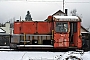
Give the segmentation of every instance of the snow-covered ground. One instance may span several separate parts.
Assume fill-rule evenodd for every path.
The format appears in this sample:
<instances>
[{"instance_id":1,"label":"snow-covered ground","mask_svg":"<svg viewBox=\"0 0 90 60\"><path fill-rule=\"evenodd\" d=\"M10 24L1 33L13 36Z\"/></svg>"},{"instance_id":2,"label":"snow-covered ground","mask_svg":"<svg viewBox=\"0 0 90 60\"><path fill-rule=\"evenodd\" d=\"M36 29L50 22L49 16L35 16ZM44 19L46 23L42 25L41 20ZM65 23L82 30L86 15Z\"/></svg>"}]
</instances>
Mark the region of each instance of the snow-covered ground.
<instances>
[{"instance_id":1,"label":"snow-covered ground","mask_svg":"<svg viewBox=\"0 0 90 60\"><path fill-rule=\"evenodd\" d=\"M58 60L56 59L61 60L62 60L70 55L76 56L82 58L84 60L90 60L90 51L88 52L83 52L85 53L81 55L76 53L77 54L72 53L71 51L69 52L41 52L37 51L39 52L33 51L0 51L0 60L27 60L31 59L38 60ZM61 58L60 59L60 57L61 57Z\"/></svg>"}]
</instances>

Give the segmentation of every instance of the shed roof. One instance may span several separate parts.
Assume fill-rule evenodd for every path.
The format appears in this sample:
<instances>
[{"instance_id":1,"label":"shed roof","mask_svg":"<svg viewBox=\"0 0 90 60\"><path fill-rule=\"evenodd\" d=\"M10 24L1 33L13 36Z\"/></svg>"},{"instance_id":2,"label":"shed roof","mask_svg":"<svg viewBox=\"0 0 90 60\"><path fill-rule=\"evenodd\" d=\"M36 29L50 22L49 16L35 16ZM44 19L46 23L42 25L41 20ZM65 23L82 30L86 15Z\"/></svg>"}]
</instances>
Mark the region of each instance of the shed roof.
<instances>
[{"instance_id":1,"label":"shed roof","mask_svg":"<svg viewBox=\"0 0 90 60\"><path fill-rule=\"evenodd\" d=\"M82 26L80 27L87 32L90 32Z\"/></svg>"},{"instance_id":2,"label":"shed roof","mask_svg":"<svg viewBox=\"0 0 90 60\"><path fill-rule=\"evenodd\" d=\"M55 15L60 12L61 13L65 14L66 15L65 13L60 10L59 10L52 15Z\"/></svg>"},{"instance_id":3,"label":"shed roof","mask_svg":"<svg viewBox=\"0 0 90 60\"><path fill-rule=\"evenodd\" d=\"M0 33L6 33L6 31L1 28L0 29Z\"/></svg>"}]
</instances>

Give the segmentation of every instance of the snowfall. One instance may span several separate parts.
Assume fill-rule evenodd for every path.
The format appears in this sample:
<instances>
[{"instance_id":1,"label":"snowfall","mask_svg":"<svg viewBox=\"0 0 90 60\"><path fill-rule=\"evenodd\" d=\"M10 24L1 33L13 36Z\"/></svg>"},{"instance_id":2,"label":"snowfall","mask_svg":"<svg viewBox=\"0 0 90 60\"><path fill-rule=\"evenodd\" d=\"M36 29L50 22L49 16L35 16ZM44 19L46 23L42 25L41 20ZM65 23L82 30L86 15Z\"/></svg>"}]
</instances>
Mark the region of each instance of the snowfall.
<instances>
[{"instance_id":1,"label":"snowfall","mask_svg":"<svg viewBox=\"0 0 90 60\"><path fill-rule=\"evenodd\" d=\"M50 52L46 51L48 52L40 51L0 51L0 60L66 60L67 57L68 59L69 60L79 60L76 58L80 58L80 60L90 60L90 51L86 52L81 51L81 52L72 51L64 52ZM71 58L71 56L74 56L74 58Z\"/></svg>"}]
</instances>

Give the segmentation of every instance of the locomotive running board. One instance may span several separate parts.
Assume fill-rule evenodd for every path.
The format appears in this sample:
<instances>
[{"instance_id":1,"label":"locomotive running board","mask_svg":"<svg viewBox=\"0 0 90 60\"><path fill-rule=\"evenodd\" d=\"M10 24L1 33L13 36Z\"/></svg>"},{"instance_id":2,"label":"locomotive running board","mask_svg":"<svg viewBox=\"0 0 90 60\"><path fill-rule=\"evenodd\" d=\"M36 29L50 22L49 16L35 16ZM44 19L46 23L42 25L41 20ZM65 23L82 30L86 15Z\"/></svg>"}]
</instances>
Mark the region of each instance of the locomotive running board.
<instances>
[{"instance_id":1,"label":"locomotive running board","mask_svg":"<svg viewBox=\"0 0 90 60\"><path fill-rule=\"evenodd\" d=\"M17 45L17 47L54 47L51 45Z\"/></svg>"}]
</instances>

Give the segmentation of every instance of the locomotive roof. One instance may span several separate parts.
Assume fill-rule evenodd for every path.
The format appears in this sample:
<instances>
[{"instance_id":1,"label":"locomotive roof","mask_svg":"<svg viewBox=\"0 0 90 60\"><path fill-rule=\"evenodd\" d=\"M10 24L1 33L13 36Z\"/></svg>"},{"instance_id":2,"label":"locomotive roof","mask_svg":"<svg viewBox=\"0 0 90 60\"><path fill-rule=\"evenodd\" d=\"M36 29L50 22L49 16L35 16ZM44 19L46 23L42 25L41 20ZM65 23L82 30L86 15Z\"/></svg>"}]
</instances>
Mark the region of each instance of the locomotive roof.
<instances>
[{"instance_id":1,"label":"locomotive roof","mask_svg":"<svg viewBox=\"0 0 90 60\"><path fill-rule=\"evenodd\" d=\"M79 17L75 16L53 16L54 18L60 21L81 21L81 19Z\"/></svg>"},{"instance_id":2,"label":"locomotive roof","mask_svg":"<svg viewBox=\"0 0 90 60\"><path fill-rule=\"evenodd\" d=\"M78 17L76 16L53 16L56 18L61 18L64 19L62 18L67 19L78 19Z\"/></svg>"}]
</instances>

